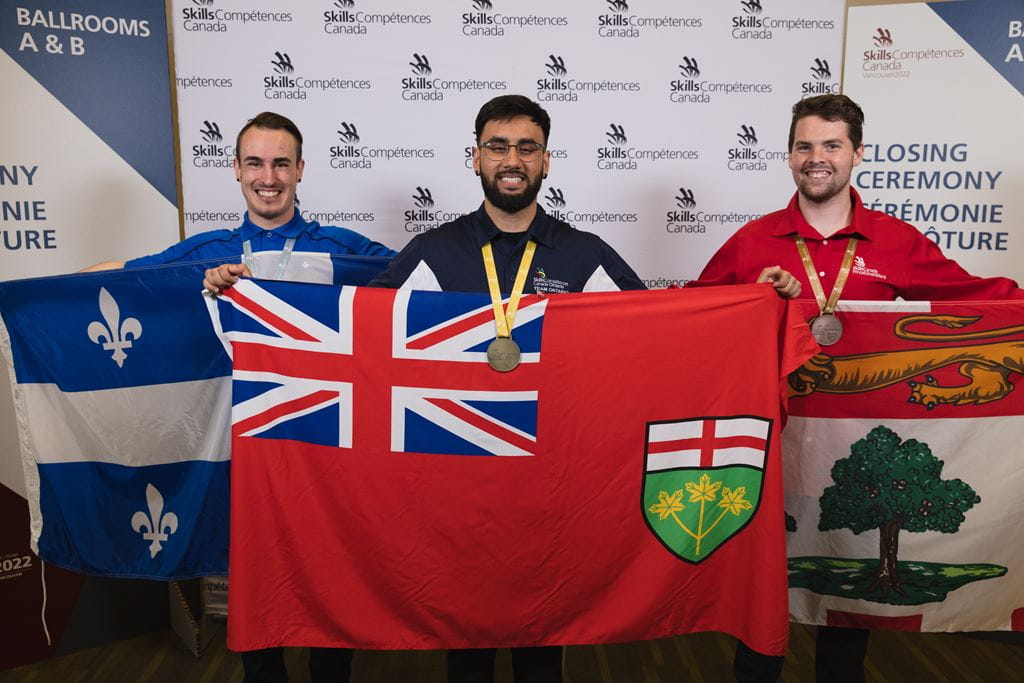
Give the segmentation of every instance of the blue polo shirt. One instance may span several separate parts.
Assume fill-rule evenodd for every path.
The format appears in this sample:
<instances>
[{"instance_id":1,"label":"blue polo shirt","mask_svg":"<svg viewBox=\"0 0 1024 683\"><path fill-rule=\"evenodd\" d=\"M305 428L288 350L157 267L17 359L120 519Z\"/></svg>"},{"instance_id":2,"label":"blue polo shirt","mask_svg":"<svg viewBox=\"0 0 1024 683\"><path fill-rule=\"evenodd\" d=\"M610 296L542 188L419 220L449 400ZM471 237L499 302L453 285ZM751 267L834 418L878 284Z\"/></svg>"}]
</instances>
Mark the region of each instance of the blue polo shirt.
<instances>
[{"instance_id":1,"label":"blue polo shirt","mask_svg":"<svg viewBox=\"0 0 1024 683\"><path fill-rule=\"evenodd\" d=\"M596 235L575 229L566 223L550 216L538 205L536 216L525 233L504 233L497 228L482 206L478 210L415 237L388 266L387 270L372 280L370 286L440 291L488 292L486 274L481 253L482 246L490 241L494 253L496 268L503 296L510 294L526 243L530 238L537 242L537 246L524 289L526 293L549 293L645 289L636 274L614 250Z\"/></svg>"},{"instance_id":2,"label":"blue polo shirt","mask_svg":"<svg viewBox=\"0 0 1024 683\"><path fill-rule=\"evenodd\" d=\"M343 273L344 262L330 257L338 255L368 256L390 258L396 255L394 251L351 230L304 220L296 209L292 219L287 223L271 230L258 227L251 222L247 212L241 226L232 230L217 230L201 233L176 244L159 253L127 261L124 267L131 268L182 262L213 260L242 262L243 244L247 239L251 245L256 277L275 278L286 240L295 238L293 250L285 269L283 279L295 281L343 284L346 278Z\"/></svg>"}]
</instances>

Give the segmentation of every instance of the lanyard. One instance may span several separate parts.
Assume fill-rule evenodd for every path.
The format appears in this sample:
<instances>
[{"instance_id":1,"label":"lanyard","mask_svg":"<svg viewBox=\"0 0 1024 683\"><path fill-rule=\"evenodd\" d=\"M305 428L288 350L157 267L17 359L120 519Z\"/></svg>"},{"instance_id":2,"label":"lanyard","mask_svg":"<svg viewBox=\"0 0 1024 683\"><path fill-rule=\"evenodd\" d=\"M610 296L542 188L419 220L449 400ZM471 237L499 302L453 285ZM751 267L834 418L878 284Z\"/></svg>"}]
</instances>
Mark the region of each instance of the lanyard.
<instances>
[{"instance_id":1,"label":"lanyard","mask_svg":"<svg viewBox=\"0 0 1024 683\"><path fill-rule=\"evenodd\" d=\"M485 269L494 312L497 333L497 337L511 338L511 331L525 284L527 274L531 265L536 247L536 241L529 240L526 245L515 280L508 304L507 309L503 308L500 288L493 253L492 246L489 242L482 247L482 251Z\"/></svg>"},{"instance_id":2,"label":"lanyard","mask_svg":"<svg viewBox=\"0 0 1024 683\"><path fill-rule=\"evenodd\" d=\"M827 301L820 281L803 236L795 236L796 246L819 307L820 313L828 315L832 314L839 300L840 295L850 273L857 241L853 236L849 238L838 276Z\"/></svg>"},{"instance_id":3,"label":"lanyard","mask_svg":"<svg viewBox=\"0 0 1024 683\"><path fill-rule=\"evenodd\" d=\"M295 243L295 238L288 238L279 257L274 277L271 279L278 280L283 280L287 266L292 254ZM253 277L256 277L253 254L250 240L243 241L243 260Z\"/></svg>"}]
</instances>

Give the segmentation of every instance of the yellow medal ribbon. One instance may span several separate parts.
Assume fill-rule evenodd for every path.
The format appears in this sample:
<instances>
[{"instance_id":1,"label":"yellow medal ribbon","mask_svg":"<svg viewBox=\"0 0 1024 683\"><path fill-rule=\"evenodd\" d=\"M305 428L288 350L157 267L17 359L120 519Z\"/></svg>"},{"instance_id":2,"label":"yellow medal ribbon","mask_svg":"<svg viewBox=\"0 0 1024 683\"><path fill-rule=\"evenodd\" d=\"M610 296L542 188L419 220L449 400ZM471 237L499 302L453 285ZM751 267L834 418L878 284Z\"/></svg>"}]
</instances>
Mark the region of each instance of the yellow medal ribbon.
<instances>
[{"instance_id":1,"label":"yellow medal ribbon","mask_svg":"<svg viewBox=\"0 0 1024 683\"><path fill-rule=\"evenodd\" d=\"M503 308L500 286L497 275L492 246L489 242L482 247L482 252L489 290L493 305L497 332L497 337L511 338L511 333L528 272L537 246L535 241L529 240L524 250L507 307Z\"/></svg>"},{"instance_id":2,"label":"yellow medal ribbon","mask_svg":"<svg viewBox=\"0 0 1024 683\"><path fill-rule=\"evenodd\" d=\"M808 249L802 236L797 235L795 239L797 248L807 276L822 314L829 315L833 313L838 302L841 293L849 276L858 239L850 236L835 284L827 300L825 294Z\"/></svg>"}]
</instances>

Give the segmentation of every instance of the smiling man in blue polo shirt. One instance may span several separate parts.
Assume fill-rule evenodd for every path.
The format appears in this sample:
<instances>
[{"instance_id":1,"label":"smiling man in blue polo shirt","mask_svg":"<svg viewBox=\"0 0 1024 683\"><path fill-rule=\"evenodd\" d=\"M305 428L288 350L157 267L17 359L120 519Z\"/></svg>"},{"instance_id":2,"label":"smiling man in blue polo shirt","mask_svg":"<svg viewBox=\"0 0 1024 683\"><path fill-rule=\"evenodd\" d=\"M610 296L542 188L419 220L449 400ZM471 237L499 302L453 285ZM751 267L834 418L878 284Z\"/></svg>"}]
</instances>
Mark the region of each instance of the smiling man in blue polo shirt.
<instances>
[{"instance_id":1,"label":"smiling man in blue polo shirt","mask_svg":"<svg viewBox=\"0 0 1024 683\"><path fill-rule=\"evenodd\" d=\"M344 254L391 257L395 254L392 250L351 230L305 221L295 206L296 189L303 176L302 136L296 125L288 118L271 112L263 112L252 119L240 130L236 142L236 155L233 165L236 177L241 186L247 209L242 225L232 230L216 230L198 234L155 254L122 262L107 261L85 269L94 270L231 258L235 262L207 270L206 286L213 292L235 284L240 276L253 275L263 278L325 283L340 283L341 274L336 272L330 255Z\"/></svg>"}]
</instances>

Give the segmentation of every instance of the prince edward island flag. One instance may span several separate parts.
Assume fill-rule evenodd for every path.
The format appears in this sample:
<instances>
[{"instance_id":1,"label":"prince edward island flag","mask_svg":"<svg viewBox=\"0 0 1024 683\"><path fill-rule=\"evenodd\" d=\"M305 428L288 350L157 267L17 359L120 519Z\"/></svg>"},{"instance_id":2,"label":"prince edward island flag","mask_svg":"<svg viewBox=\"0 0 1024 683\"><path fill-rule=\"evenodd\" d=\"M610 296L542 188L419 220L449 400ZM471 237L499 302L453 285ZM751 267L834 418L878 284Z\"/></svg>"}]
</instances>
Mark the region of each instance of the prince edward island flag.
<instances>
[{"instance_id":1,"label":"prince edward island flag","mask_svg":"<svg viewBox=\"0 0 1024 683\"><path fill-rule=\"evenodd\" d=\"M815 350L799 311L762 285L682 291L597 293L525 298L512 333L524 355L514 372L496 373L486 363L486 347L495 334L492 307L486 295L349 288L246 280L208 306L233 367L229 644L236 651L283 645L400 649L505 646L628 641L706 630L728 631L761 652L783 654L788 634L784 524L778 448L782 378Z\"/></svg>"}]
</instances>

